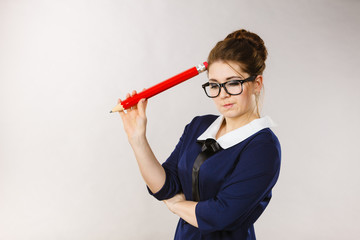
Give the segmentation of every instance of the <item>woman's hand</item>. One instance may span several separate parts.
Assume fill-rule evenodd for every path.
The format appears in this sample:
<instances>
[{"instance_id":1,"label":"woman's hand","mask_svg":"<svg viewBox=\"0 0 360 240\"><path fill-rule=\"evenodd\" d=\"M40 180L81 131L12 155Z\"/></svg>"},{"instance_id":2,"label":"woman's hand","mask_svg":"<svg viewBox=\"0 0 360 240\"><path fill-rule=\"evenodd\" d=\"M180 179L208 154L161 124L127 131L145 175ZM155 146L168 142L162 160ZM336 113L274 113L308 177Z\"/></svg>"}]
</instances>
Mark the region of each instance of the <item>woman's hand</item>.
<instances>
[{"instance_id":1,"label":"woman's hand","mask_svg":"<svg viewBox=\"0 0 360 240\"><path fill-rule=\"evenodd\" d=\"M176 214L174 206L178 203L181 202L186 201L185 195L182 193L178 193L180 194L177 194L173 197L169 199L165 200L164 201L164 202L167 206L169 210Z\"/></svg>"},{"instance_id":2,"label":"woman's hand","mask_svg":"<svg viewBox=\"0 0 360 240\"><path fill-rule=\"evenodd\" d=\"M124 111L119 112L120 115L122 119L124 128L130 142L130 143L139 139L146 136L146 127L147 121L146 112L147 102L145 99L141 99L136 106L131 107L131 108ZM132 96L138 93L134 91L133 91L131 96ZM126 96L126 98L130 98L129 92ZM118 103L121 103L121 100L119 98Z\"/></svg>"},{"instance_id":3,"label":"woman's hand","mask_svg":"<svg viewBox=\"0 0 360 240\"><path fill-rule=\"evenodd\" d=\"M196 215L196 210L197 202L191 201L187 201L184 194L180 193L169 199L165 200L164 201L170 211L177 215L191 225L198 228L198 225Z\"/></svg>"}]
</instances>

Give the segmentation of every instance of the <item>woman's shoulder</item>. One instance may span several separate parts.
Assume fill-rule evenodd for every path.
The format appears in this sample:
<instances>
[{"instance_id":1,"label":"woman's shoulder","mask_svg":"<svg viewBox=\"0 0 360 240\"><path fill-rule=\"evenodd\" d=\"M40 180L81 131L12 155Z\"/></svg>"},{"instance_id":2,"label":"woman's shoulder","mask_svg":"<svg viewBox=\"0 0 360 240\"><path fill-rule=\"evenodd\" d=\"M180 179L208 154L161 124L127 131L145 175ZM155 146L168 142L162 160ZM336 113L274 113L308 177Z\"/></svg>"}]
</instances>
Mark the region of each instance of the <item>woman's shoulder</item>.
<instances>
[{"instance_id":1,"label":"woman's shoulder","mask_svg":"<svg viewBox=\"0 0 360 240\"><path fill-rule=\"evenodd\" d=\"M273 129L267 128L265 128L261 130L254 134L252 139L251 140L251 141L260 142L270 142L277 145L280 144L279 141L278 137L276 135L272 130Z\"/></svg>"},{"instance_id":2,"label":"woman's shoulder","mask_svg":"<svg viewBox=\"0 0 360 240\"><path fill-rule=\"evenodd\" d=\"M249 138L244 149L245 151L256 152L261 152L265 154L269 154L269 152L271 152L279 157L279 161L280 160L281 152L281 147L280 142L278 138L274 132L269 128L265 128L259 131Z\"/></svg>"},{"instance_id":3,"label":"woman's shoulder","mask_svg":"<svg viewBox=\"0 0 360 240\"><path fill-rule=\"evenodd\" d=\"M206 114L208 115L203 115L194 117L192 120L190 124L198 124L207 125L207 124L209 125L215 121L219 116L218 115Z\"/></svg>"},{"instance_id":4,"label":"woman's shoulder","mask_svg":"<svg viewBox=\"0 0 360 240\"><path fill-rule=\"evenodd\" d=\"M185 132L191 132L193 136L198 135L199 135L205 131L219 116L215 115L207 114L209 115L203 115L194 117L191 121L191 122L186 125Z\"/></svg>"}]
</instances>

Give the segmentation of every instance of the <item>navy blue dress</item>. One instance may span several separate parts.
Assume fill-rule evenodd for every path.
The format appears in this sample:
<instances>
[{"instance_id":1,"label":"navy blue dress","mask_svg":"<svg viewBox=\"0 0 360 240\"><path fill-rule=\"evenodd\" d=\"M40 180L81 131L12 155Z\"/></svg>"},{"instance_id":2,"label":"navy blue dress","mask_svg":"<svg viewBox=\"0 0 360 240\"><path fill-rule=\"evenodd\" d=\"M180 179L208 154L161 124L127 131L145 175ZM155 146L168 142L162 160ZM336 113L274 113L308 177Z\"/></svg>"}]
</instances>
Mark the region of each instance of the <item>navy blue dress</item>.
<instances>
[{"instance_id":1,"label":"navy blue dress","mask_svg":"<svg viewBox=\"0 0 360 240\"><path fill-rule=\"evenodd\" d=\"M199 181L200 202L196 205L196 216L198 224L197 228L180 219L175 234L175 239L187 240L196 239L227 239L248 240L256 239L253 225L269 203L271 196L271 190L279 177L281 153L280 144L274 133L268 128L264 128L248 137L244 140L218 152L206 160L200 168ZM207 115L194 118L191 123L186 126L183 134L175 149L163 165L166 173L166 180L164 185L155 195L149 191L158 200L168 199L183 191L187 200L192 201L192 171L193 163L201 150L201 146L196 140L219 116Z\"/></svg>"}]
</instances>

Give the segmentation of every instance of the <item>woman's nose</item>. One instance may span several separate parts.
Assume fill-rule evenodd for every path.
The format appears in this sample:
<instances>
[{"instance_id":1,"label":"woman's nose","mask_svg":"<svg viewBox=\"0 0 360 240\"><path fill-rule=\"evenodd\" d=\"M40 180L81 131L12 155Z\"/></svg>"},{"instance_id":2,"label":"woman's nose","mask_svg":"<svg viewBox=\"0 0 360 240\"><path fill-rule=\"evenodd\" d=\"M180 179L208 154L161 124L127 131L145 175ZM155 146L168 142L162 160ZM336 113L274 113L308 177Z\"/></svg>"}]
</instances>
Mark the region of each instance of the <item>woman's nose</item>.
<instances>
[{"instance_id":1,"label":"woman's nose","mask_svg":"<svg viewBox=\"0 0 360 240\"><path fill-rule=\"evenodd\" d=\"M225 98L230 97L230 93L229 95L225 89L225 86L222 86L220 89L220 94L219 95L221 98Z\"/></svg>"}]
</instances>

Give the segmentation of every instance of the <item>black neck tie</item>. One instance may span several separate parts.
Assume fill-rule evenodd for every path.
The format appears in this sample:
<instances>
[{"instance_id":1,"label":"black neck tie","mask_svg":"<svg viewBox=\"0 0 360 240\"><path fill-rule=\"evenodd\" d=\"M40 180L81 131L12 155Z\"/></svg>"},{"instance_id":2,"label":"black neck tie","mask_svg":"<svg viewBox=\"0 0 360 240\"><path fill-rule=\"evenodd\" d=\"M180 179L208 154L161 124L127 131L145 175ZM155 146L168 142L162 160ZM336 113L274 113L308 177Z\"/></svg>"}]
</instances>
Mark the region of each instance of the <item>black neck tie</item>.
<instances>
[{"instance_id":1,"label":"black neck tie","mask_svg":"<svg viewBox=\"0 0 360 240\"><path fill-rule=\"evenodd\" d=\"M205 141L203 140L196 141L201 144L202 144L202 150L200 154L197 157L194 163L192 171L192 192L193 200L196 201L200 201L199 186L199 171L201 166L207 158L208 158L214 154L218 151L222 149L220 145L213 139L207 139Z\"/></svg>"}]
</instances>

